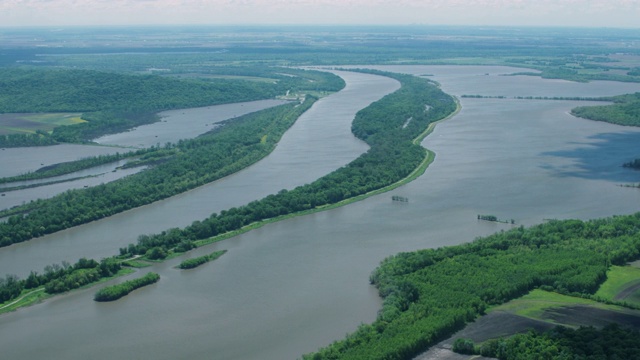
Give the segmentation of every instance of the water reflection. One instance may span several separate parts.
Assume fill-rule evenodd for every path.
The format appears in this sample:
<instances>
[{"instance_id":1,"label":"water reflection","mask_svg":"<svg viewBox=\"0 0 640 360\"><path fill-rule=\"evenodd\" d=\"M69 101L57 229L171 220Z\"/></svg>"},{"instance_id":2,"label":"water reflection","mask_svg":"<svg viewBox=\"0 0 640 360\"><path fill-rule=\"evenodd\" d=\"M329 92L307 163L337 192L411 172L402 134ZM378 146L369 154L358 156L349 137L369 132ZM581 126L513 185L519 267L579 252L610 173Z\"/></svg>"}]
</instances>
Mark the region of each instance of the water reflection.
<instances>
[{"instance_id":1,"label":"water reflection","mask_svg":"<svg viewBox=\"0 0 640 360\"><path fill-rule=\"evenodd\" d=\"M625 132L596 134L588 137L586 142L572 143L575 147L571 149L556 151L542 152L540 156L550 156L571 159L571 165L559 166L548 165L544 168L549 170L556 176L567 176L595 180L605 180L626 183L640 182L640 172L629 168L625 168L621 165L640 157L640 131L629 131Z\"/></svg>"}]
</instances>

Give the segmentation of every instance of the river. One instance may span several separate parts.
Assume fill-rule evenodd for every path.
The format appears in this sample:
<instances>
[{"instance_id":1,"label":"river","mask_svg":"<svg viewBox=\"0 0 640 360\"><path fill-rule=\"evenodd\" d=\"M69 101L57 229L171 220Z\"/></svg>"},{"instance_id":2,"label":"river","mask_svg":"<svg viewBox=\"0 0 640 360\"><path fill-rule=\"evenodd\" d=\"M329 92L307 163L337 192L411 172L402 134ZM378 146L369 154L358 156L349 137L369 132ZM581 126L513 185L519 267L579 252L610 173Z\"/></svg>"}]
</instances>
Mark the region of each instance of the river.
<instances>
[{"instance_id":1,"label":"river","mask_svg":"<svg viewBox=\"0 0 640 360\"><path fill-rule=\"evenodd\" d=\"M567 111L585 102L462 98L462 111L452 119L438 125L422 144L436 152L436 160L422 177L396 190L342 208L278 222L183 256L194 256L225 248L229 252L219 259L189 272L172 268L183 259L173 259L112 283L153 271L160 273L162 280L114 303L96 303L91 300L96 288L77 291L0 317L0 345L6 358L25 359L51 356L68 359L94 358L293 359L353 332L360 323L373 321L381 303L376 291L368 283L369 274L383 258L401 251L458 244L511 226L476 220L476 214L492 214L528 226L550 218L591 218L636 212L640 203L640 190L618 186L640 181L638 173L619 166L637 156L640 130L574 118ZM279 189L310 181L367 149L365 145L342 132L351 119L336 120L342 108L331 101L344 101L343 106L362 107L398 86L392 80L376 86L381 79L368 75L341 73L348 83L346 90L321 100L287 134L271 156L238 174L202 189L221 187L219 195L193 196L190 201L180 202L201 189L107 219L0 251L0 272L24 273L38 265L59 261L83 239L87 253L111 255L123 235L130 239L143 232L154 232L165 226L181 226L211 209L248 201L255 188ZM387 67L388 70L430 75L450 94L529 96L600 96L639 91L640 85L599 82L583 84L521 76L501 76L519 69L487 67ZM391 195L406 196L409 203L391 202ZM292 153L280 168L274 164L286 152ZM329 142L324 153L310 145ZM300 173L294 171L305 164L311 164ZM354 104L367 94L372 97Z\"/></svg>"}]
</instances>

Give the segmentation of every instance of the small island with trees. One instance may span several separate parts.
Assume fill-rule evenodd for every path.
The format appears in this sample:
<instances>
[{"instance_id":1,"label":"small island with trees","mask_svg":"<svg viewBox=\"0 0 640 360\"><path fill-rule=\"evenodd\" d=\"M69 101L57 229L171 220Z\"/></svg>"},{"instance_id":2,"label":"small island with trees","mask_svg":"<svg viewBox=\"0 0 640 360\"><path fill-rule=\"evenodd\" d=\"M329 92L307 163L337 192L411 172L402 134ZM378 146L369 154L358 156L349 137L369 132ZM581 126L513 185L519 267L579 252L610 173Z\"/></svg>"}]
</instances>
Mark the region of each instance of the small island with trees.
<instances>
[{"instance_id":1,"label":"small island with trees","mask_svg":"<svg viewBox=\"0 0 640 360\"><path fill-rule=\"evenodd\" d=\"M126 281L123 283L103 288L98 291L94 296L94 300L100 302L115 301L127 295L134 290L158 282L161 277L156 273L150 272L140 278Z\"/></svg>"},{"instance_id":2,"label":"small island with trees","mask_svg":"<svg viewBox=\"0 0 640 360\"><path fill-rule=\"evenodd\" d=\"M210 254L204 255L199 257L187 259L181 262L178 266L178 268L183 269L192 269L211 261L215 260L227 252L227 250L220 250L222 251L217 251Z\"/></svg>"}]
</instances>

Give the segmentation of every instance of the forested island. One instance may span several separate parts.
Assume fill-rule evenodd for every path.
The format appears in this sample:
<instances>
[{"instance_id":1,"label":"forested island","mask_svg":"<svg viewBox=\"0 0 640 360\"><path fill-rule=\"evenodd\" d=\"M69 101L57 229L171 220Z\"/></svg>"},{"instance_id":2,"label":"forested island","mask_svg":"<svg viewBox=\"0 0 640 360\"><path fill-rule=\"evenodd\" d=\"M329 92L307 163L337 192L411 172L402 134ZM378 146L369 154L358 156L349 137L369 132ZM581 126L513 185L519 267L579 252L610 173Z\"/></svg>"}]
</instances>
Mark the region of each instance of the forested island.
<instances>
[{"instance_id":1,"label":"forested island","mask_svg":"<svg viewBox=\"0 0 640 360\"><path fill-rule=\"evenodd\" d=\"M361 326L356 332L316 353L307 355L304 359L409 359L449 336L486 312L488 308L522 296L535 289L561 293L579 298L592 297L607 277L607 271L611 265L623 265L640 257L640 212L632 215L587 221L570 220L550 222L529 228L521 227L480 239L463 245L398 254L388 258L371 274L371 281L378 289L384 300L383 307L374 323Z\"/></svg>"},{"instance_id":2,"label":"forested island","mask_svg":"<svg viewBox=\"0 0 640 360\"><path fill-rule=\"evenodd\" d=\"M211 261L215 260L226 253L226 250L220 250L222 251L217 251L210 254L205 255L194 258L187 259L181 262L178 266L181 269L192 269Z\"/></svg>"},{"instance_id":3,"label":"forested island","mask_svg":"<svg viewBox=\"0 0 640 360\"><path fill-rule=\"evenodd\" d=\"M127 295L134 290L155 283L160 280L160 276L156 273L150 272L140 278L126 281L120 284L105 287L99 290L95 295L94 300L99 302L114 301L119 299Z\"/></svg>"}]
</instances>

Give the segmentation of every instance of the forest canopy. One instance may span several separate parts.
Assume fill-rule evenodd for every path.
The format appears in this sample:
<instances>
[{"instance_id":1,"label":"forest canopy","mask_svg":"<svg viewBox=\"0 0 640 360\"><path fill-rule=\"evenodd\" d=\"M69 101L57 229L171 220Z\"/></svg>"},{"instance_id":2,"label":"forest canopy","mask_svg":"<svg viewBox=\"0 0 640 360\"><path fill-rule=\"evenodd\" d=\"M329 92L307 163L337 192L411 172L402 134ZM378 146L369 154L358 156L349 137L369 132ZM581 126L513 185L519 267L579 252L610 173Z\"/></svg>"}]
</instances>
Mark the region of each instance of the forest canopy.
<instances>
[{"instance_id":1,"label":"forest canopy","mask_svg":"<svg viewBox=\"0 0 640 360\"><path fill-rule=\"evenodd\" d=\"M577 296L589 296L595 293L599 286L606 278L606 270L613 264L621 265L640 257L640 212L632 215L585 221L573 220L553 221L529 228L520 227L483 238L462 245L397 254L386 259L371 275L371 281L378 289L384 300L383 307L374 323L370 325L362 325L356 332L316 353L305 356L306 359L410 359L452 334L485 312L488 306L500 304L519 297L536 288Z\"/></svg>"}]
</instances>

